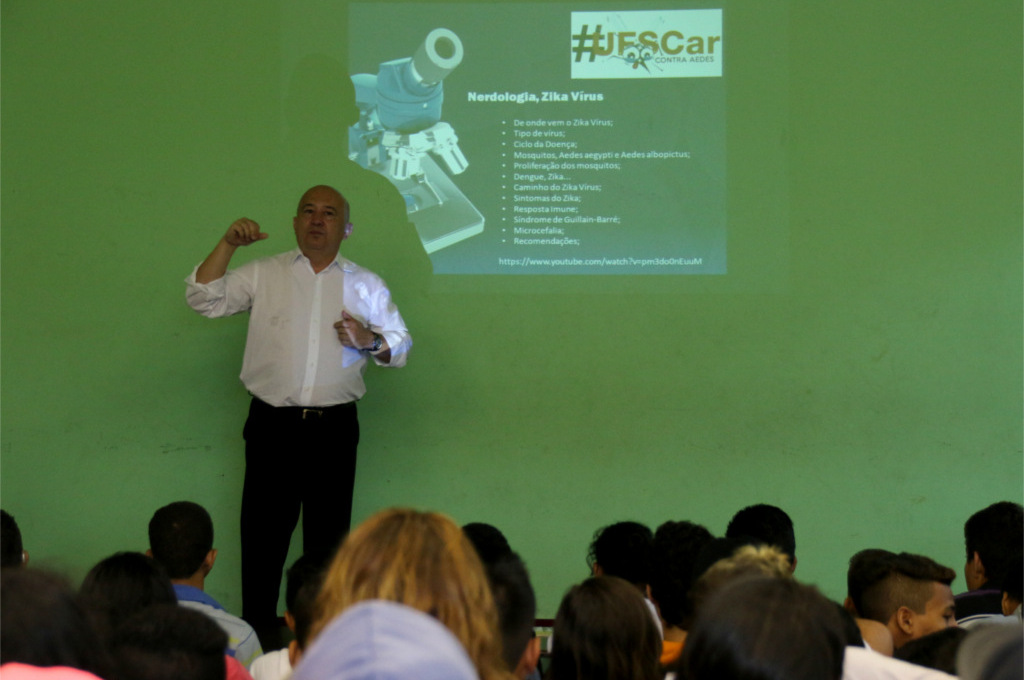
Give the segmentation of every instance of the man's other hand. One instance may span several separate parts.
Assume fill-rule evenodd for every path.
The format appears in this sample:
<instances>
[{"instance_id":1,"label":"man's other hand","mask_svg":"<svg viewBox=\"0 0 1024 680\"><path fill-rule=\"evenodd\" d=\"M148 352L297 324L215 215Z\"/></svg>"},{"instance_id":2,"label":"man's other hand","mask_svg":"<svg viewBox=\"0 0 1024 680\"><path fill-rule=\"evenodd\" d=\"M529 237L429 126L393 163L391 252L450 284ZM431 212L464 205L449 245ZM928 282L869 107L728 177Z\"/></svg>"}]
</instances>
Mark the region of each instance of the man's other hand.
<instances>
[{"instance_id":1,"label":"man's other hand","mask_svg":"<svg viewBox=\"0 0 1024 680\"><path fill-rule=\"evenodd\" d=\"M368 349L373 343L373 332L356 319L351 316L345 311L342 311L342 320L337 322L333 325L337 332L339 340L344 346L355 349L360 350Z\"/></svg>"}]
</instances>

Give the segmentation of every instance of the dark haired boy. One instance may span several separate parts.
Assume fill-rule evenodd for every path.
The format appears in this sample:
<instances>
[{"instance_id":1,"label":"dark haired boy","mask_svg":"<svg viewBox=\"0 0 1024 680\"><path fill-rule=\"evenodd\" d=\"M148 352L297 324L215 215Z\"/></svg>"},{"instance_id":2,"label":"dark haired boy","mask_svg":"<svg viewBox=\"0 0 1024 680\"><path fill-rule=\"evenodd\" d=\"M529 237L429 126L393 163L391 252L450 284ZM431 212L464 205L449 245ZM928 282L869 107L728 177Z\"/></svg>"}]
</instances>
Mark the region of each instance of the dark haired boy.
<instances>
[{"instance_id":1,"label":"dark haired boy","mask_svg":"<svg viewBox=\"0 0 1024 680\"><path fill-rule=\"evenodd\" d=\"M956 576L954 571L924 556L906 553L900 553L882 561L881 566L874 575L874 581L865 583L856 609L860 616L885 624L892 635L894 647L898 649L908 642L948 627L956 626L955 605L950 585Z\"/></svg>"},{"instance_id":2,"label":"dark haired boy","mask_svg":"<svg viewBox=\"0 0 1024 680\"><path fill-rule=\"evenodd\" d=\"M1019 578L1020 574L1011 574L1011 563L1024 553L1024 508L1018 503L1004 501L995 503L973 514L965 523L964 532L966 553L965 576L967 591L956 596L957 617L958 625L970 628L976 624L984 622L1002 622L1002 594L1006 579Z\"/></svg>"},{"instance_id":3,"label":"dark haired boy","mask_svg":"<svg viewBox=\"0 0 1024 680\"><path fill-rule=\"evenodd\" d=\"M255 680L282 680L288 677L306 649L314 616L315 602L323 582L324 566L308 556L304 555L296 560L287 571L285 600L286 604L285 622L295 636L286 648L266 653L251 664L250 671Z\"/></svg>"},{"instance_id":4,"label":"dark haired boy","mask_svg":"<svg viewBox=\"0 0 1024 680\"><path fill-rule=\"evenodd\" d=\"M187 501L179 501L160 508L153 516L149 524L150 549L146 553L164 566L173 585L179 604L201 612L214 620L228 635L228 654L247 667L262 653L260 643L252 627L243 620L229 613L213 598L204 591L205 579L213 568L218 553L213 547L213 523L207 511L200 505Z\"/></svg>"},{"instance_id":5,"label":"dark haired boy","mask_svg":"<svg viewBox=\"0 0 1024 680\"><path fill-rule=\"evenodd\" d=\"M727 526L725 537L736 539L753 539L760 543L776 547L788 557L791 571L795 571L797 563L795 552L796 543L793 523L789 515L779 507L767 504L755 504L742 509L735 514Z\"/></svg>"},{"instance_id":6,"label":"dark haired boy","mask_svg":"<svg viewBox=\"0 0 1024 680\"><path fill-rule=\"evenodd\" d=\"M663 627L663 647L660 664L667 666L679 657L694 614L689 592L697 576L694 572L697 558L702 548L715 538L704 526L687 521L668 521L659 526L654 535L654 561L650 583L651 599L657 607Z\"/></svg>"},{"instance_id":7,"label":"dark haired boy","mask_svg":"<svg viewBox=\"0 0 1024 680\"><path fill-rule=\"evenodd\" d=\"M588 550L587 560L593 576L609 575L621 578L632 584L644 595L646 603L659 630L659 635L663 635L661 619L654 605L649 598L649 587L653 564L653 532L646 526L636 521L621 521L602 528L595 533Z\"/></svg>"}]
</instances>

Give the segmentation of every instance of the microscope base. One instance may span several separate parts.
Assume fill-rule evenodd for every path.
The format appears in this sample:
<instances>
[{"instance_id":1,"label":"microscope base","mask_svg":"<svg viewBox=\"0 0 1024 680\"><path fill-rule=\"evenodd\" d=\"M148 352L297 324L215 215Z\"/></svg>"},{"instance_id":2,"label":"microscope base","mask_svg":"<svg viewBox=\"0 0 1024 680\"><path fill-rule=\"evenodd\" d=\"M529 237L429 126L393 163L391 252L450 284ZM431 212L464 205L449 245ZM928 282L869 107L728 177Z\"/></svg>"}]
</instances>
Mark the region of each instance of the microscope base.
<instances>
[{"instance_id":1,"label":"microscope base","mask_svg":"<svg viewBox=\"0 0 1024 680\"><path fill-rule=\"evenodd\" d=\"M465 196L444 171L427 155L421 159L423 179L396 180L388 174L386 163L371 168L387 177L399 190L405 200L409 216L416 228L425 250L429 254L481 233L484 227L485 218Z\"/></svg>"}]
</instances>

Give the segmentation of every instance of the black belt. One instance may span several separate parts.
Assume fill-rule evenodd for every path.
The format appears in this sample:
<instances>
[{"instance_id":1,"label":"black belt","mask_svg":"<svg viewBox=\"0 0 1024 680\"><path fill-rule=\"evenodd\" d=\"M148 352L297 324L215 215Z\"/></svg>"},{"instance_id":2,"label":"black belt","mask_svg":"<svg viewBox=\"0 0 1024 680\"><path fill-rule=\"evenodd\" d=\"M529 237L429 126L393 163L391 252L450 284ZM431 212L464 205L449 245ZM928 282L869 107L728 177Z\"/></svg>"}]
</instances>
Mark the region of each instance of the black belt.
<instances>
[{"instance_id":1,"label":"black belt","mask_svg":"<svg viewBox=\"0 0 1024 680\"><path fill-rule=\"evenodd\" d=\"M285 406L276 407L254 396L253 403L265 409L272 409L275 415L290 418L305 420L319 420L339 414L343 411L356 409L356 401L323 407Z\"/></svg>"}]
</instances>

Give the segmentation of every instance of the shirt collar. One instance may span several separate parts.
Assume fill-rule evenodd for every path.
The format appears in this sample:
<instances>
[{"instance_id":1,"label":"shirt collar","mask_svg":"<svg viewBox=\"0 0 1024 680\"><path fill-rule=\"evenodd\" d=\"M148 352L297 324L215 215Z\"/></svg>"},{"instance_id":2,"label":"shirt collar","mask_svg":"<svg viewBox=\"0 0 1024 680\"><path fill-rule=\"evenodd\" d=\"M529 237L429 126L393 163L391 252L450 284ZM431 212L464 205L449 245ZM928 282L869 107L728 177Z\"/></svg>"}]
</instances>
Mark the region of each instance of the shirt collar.
<instances>
[{"instance_id":1,"label":"shirt collar","mask_svg":"<svg viewBox=\"0 0 1024 680\"><path fill-rule=\"evenodd\" d=\"M344 272L349 273L353 272L356 265L351 261L343 257L339 252L335 257L331 264L324 271L332 267L336 266ZM293 264L304 260L309 267L309 261L299 248L295 248L292 252L293 256L292 260Z\"/></svg>"},{"instance_id":2,"label":"shirt collar","mask_svg":"<svg viewBox=\"0 0 1024 680\"><path fill-rule=\"evenodd\" d=\"M208 605L217 609L223 609L223 607L212 597L196 587L183 584L173 584L173 588L176 596L179 601L188 601L197 602Z\"/></svg>"}]
</instances>

